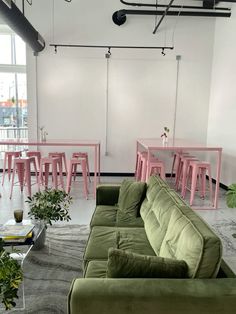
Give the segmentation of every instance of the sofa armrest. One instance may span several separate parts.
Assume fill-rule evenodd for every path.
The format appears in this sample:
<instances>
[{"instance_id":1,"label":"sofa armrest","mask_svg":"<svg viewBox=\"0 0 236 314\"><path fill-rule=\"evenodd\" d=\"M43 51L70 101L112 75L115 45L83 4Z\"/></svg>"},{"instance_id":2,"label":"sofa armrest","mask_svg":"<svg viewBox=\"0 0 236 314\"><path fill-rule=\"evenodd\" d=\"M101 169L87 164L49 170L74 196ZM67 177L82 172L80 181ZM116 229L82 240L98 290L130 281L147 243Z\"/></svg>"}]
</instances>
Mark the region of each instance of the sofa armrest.
<instances>
[{"instance_id":1,"label":"sofa armrest","mask_svg":"<svg viewBox=\"0 0 236 314\"><path fill-rule=\"evenodd\" d=\"M231 314L235 312L236 304L236 279L141 279L84 279L80 278L75 280L72 284L68 299L68 314L92 314L96 313L109 314L141 314L145 313L152 314L180 314L184 313L199 314L207 314L211 313L218 314Z\"/></svg>"},{"instance_id":2,"label":"sofa armrest","mask_svg":"<svg viewBox=\"0 0 236 314\"><path fill-rule=\"evenodd\" d=\"M114 205L118 203L120 185L99 185L98 187L97 185L96 198L96 205Z\"/></svg>"}]
</instances>

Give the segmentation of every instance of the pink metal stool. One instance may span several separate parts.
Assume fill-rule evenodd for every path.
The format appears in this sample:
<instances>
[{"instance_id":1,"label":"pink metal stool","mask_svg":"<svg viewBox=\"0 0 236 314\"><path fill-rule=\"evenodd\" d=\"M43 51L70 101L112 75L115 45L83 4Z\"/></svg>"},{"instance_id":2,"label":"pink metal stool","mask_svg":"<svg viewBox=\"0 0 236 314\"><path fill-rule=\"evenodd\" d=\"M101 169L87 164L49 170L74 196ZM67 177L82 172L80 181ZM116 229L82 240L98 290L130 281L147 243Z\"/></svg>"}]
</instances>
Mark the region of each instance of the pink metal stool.
<instances>
[{"instance_id":1,"label":"pink metal stool","mask_svg":"<svg viewBox=\"0 0 236 314\"><path fill-rule=\"evenodd\" d=\"M39 184L37 172L36 161L34 157L25 157L23 158L14 158L14 162L12 178L11 184L10 195L10 199L12 198L13 188L16 183L14 183L15 176L16 172L18 174L18 178L20 185L21 191L22 193L23 189L24 183L27 187L28 192L28 196L31 196L31 164L33 164L36 175L36 181L38 185L38 191L39 189Z\"/></svg>"},{"instance_id":2,"label":"pink metal stool","mask_svg":"<svg viewBox=\"0 0 236 314\"><path fill-rule=\"evenodd\" d=\"M189 167L189 177L190 175L192 176L191 180L190 199L190 205L192 206L194 199L196 189L197 185L197 181L198 177L200 178L201 186L201 196L204 200L206 193L206 173L208 173L209 183L209 193L210 199L213 205L212 192L212 183L211 170L211 166L209 162L191 161Z\"/></svg>"},{"instance_id":3,"label":"pink metal stool","mask_svg":"<svg viewBox=\"0 0 236 314\"><path fill-rule=\"evenodd\" d=\"M53 157L60 158L61 162L61 164L64 163L64 168L67 176L67 165L65 152L51 152L50 154L49 152L49 157Z\"/></svg>"},{"instance_id":4,"label":"pink metal stool","mask_svg":"<svg viewBox=\"0 0 236 314\"><path fill-rule=\"evenodd\" d=\"M39 177L41 181L42 185L44 182L45 187L48 188L49 168L52 167L52 180L53 188L58 189L58 172L59 174L60 184L63 189L64 189L64 185L62 171L62 163L60 158L58 157L42 157L40 163L40 168ZM43 173L44 175L44 181L43 178ZM44 172L43 170L44 167Z\"/></svg>"},{"instance_id":5,"label":"pink metal stool","mask_svg":"<svg viewBox=\"0 0 236 314\"><path fill-rule=\"evenodd\" d=\"M40 169L41 153L42 152L36 151L28 151L27 153L26 151L26 156L31 157L35 157L37 169L38 173Z\"/></svg>"},{"instance_id":6,"label":"pink metal stool","mask_svg":"<svg viewBox=\"0 0 236 314\"><path fill-rule=\"evenodd\" d=\"M143 163L145 162L146 165L145 158L147 159L147 157L148 153L146 152L138 152L137 155L136 167L135 171L135 175L136 181L140 181L142 178L142 173Z\"/></svg>"},{"instance_id":7,"label":"pink metal stool","mask_svg":"<svg viewBox=\"0 0 236 314\"><path fill-rule=\"evenodd\" d=\"M149 177L153 174L158 174L164 181L165 179L165 167L163 161L157 160L158 159L155 159L151 160L150 164L150 168L148 176Z\"/></svg>"},{"instance_id":8,"label":"pink metal stool","mask_svg":"<svg viewBox=\"0 0 236 314\"><path fill-rule=\"evenodd\" d=\"M75 158L79 159L84 158L86 161L86 167L87 175L89 179L89 182L91 182L90 175L89 166L88 157L88 153L84 152L74 152L72 155L73 160ZM77 168L77 164L74 164L74 180L75 182Z\"/></svg>"},{"instance_id":9,"label":"pink metal stool","mask_svg":"<svg viewBox=\"0 0 236 314\"><path fill-rule=\"evenodd\" d=\"M176 176L177 178L177 174L179 170L181 158L183 156L189 156L189 153L187 152L175 152L174 154L171 173L171 178L173 177L174 171ZM176 185L176 182L175 183Z\"/></svg>"},{"instance_id":10,"label":"pink metal stool","mask_svg":"<svg viewBox=\"0 0 236 314\"><path fill-rule=\"evenodd\" d=\"M180 187L181 184L183 188L186 184L186 180L188 171L189 163L192 160L199 160L194 156L186 155L188 156L180 156L179 166L178 167L175 180L175 189L178 191ZM181 193L182 195L182 192Z\"/></svg>"},{"instance_id":11,"label":"pink metal stool","mask_svg":"<svg viewBox=\"0 0 236 314\"><path fill-rule=\"evenodd\" d=\"M15 151L17 152L5 152L4 161L3 170L2 185L4 185L5 175L6 169L7 167L8 176L10 182L12 168L12 164L13 158L16 158L21 156L21 152L19 151Z\"/></svg>"},{"instance_id":12,"label":"pink metal stool","mask_svg":"<svg viewBox=\"0 0 236 314\"><path fill-rule=\"evenodd\" d=\"M70 192L71 186L72 176L75 171L74 167L76 167L79 165L81 165L83 180L84 195L87 200L88 198L88 192L87 173L87 168L86 159L84 158L80 159L76 158L72 158L69 162L67 180L66 188L66 192L68 193Z\"/></svg>"}]
</instances>

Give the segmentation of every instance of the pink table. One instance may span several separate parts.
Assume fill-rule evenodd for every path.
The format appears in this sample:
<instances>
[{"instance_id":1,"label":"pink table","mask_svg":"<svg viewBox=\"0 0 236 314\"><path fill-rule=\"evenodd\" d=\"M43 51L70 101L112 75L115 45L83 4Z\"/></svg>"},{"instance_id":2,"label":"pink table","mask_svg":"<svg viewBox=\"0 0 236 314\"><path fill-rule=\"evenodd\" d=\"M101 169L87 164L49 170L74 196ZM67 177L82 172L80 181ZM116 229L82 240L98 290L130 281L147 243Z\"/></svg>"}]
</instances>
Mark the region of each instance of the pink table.
<instances>
[{"instance_id":1,"label":"pink table","mask_svg":"<svg viewBox=\"0 0 236 314\"><path fill-rule=\"evenodd\" d=\"M191 151L210 152L214 152L217 154L216 173L216 184L215 191L213 208L217 210L218 204L218 199L220 179L222 149L221 147L209 146L202 144L194 143L193 141L181 139L169 139L167 144L163 145L162 139L152 138L154 139L137 139L137 152L145 150L148 152L148 168L150 164L151 153L155 151L167 151L178 152Z\"/></svg>"},{"instance_id":2,"label":"pink table","mask_svg":"<svg viewBox=\"0 0 236 314\"><path fill-rule=\"evenodd\" d=\"M96 194L97 181L101 180L100 179L100 142L98 141L86 140L77 140L63 139L49 140L49 138L46 142L42 142L37 140L27 140L23 139L15 140L11 140L7 139L9 140L0 140L0 145L4 145L25 146L41 146L43 147L50 146L77 147L90 147L94 148L94 198Z\"/></svg>"}]
</instances>

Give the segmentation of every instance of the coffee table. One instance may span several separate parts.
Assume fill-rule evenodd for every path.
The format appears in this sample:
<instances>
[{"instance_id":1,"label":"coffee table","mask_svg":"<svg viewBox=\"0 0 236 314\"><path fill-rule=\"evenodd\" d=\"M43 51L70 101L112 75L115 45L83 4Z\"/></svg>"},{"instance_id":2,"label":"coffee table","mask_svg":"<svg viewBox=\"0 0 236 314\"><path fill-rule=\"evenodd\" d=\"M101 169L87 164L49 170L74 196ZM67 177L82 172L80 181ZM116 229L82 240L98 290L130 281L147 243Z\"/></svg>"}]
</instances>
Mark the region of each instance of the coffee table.
<instances>
[{"instance_id":1,"label":"coffee table","mask_svg":"<svg viewBox=\"0 0 236 314\"><path fill-rule=\"evenodd\" d=\"M16 226L23 225L34 225L33 231L32 229L33 234L31 238L27 238L24 242L10 241L4 242L4 239L3 242L3 246L6 251L10 253L10 255L13 259L18 261L21 266L22 270L24 262L32 248L36 245L42 235L45 228L43 224L34 223L30 220L23 220L22 223L16 223L14 219L7 221L8 222L4 225L18 225ZM23 306L19 309L24 310L25 308L25 300L24 283L24 279L23 277L22 286L22 296Z\"/></svg>"}]
</instances>

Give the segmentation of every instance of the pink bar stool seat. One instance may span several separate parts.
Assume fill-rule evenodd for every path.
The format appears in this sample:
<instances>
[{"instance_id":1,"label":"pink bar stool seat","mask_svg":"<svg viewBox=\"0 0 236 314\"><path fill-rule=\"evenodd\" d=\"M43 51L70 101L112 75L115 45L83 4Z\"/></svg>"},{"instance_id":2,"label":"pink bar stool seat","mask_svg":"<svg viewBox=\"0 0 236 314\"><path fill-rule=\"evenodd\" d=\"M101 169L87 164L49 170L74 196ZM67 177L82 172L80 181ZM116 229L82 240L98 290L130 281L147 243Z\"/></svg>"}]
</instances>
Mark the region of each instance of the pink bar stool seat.
<instances>
[{"instance_id":1,"label":"pink bar stool seat","mask_svg":"<svg viewBox=\"0 0 236 314\"><path fill-rule=\"evenodd\" d=\"M192 177L191 180L190 199L190 205L192 206L193 203L196 190L198 176L200 178L201 186L201 190L200 188L201 194L201 198L205 199L206 191L206 174L208 174L209 182L209 194L210 200L213 205L212 192L212 186L211 167L210 162L201 161L191 161L189 167L190 168L189 175L190 173Z\"/></svg>"},{"instance_id":2,"label":"pink bar stool seat","mask_svg":"<svg viewBox=\"0 0 236 314\"><path fill-rule=\"evenodd\" d=\"M62 165L61 158L57 157L42 157L40 161L40 170L39 175L42 185L43 183L47 189L48 187L49 171L50 165L52 169L52 178L53 188L58 189L59 184L58 181L58 172L59 174L59 178L61 187L64 189L63 175L62 172ZM44 174L44 178L43 176Z\"/></svg>"},{"instance_id":3,"label":"pink bar stool seat","mask_svg":"<svg viewBox=\"0 0 236 314\"><path fill-rule=\"evenodd\" d=\"M16 151L14 152L5 152L4 158L3 173L2 181L2 185L4 185L5 178L5 174L6 170L7 169L9 181L10 181L11 177L12 168L12 164L13 158L16 158L21 156L21 152L20 151Z\"/></svg>"},{"instance_id":4,"label":"pink bar stool seat","mask_svg":"<svg viewBox=\"0 0 236 314\"><path fill-rule=\"evenodd\" d=\"M28 151L26 154L27 157L35 157L37 169L38 173L40 169L41 153L40 151L39 151Z\"/></svg>"},{"instance_id":5,"label":"pink bar stool seat","mask_svg":"<svg viewBox=\"0 0 236 314\"><path fill-rule=\"evenodd\" d=\"M81 167L83 179L83 185L84 195L87 200L88 198L88 191L87 174L87 170L86 159L84 158L80 159L76 158L71 158L73 159L70 159L68 167L68 173L67 177L66 192L68 193L70 192L71 186L72 176L75 171L74 167L76 167L80 165Z\"/></svg>"},{"instance_id":6,"label":"pink bar stool seat","mask_svg":"<svg viewBox=\"0 0 236 314\"><path fill-rule=\"evenodd\" d=\"M150 168L148 176L149 177L153 174L158 174L164 181L165 179L165 169L164 162L159 160L151 160L150 163Z\"/></svg>"},{"instance_id":7,"label":"pink bar stool seat","mask_svg":"<svg viewBox=\"0 0 236 314\"><path fill-rule=\"evenodd\" d=\"M52 157L60 158L61 162L62 165L62 163L64 164L64 168L67 176L67 167L66 156L65 152L52 152L47 156Z\"/></svg>"},{"instance_id":8,"label":"pink bar stool seat","mask_svg":"<svg viewBox=\"0 0 236 314\"><path fill-rule=\"evenodd\" d=\"M73 160L74 158L81 159L85 159L86 161L87 177L88 175L89 181L90 182L91 182L90 175L89 165L88 158L88 153L86 152L74 152L72 155ZM77 165L75 162L74 167L74 181L75 181L77 169Z\"/></svg>"},{"instance_id":9,"label":"pink bar stool seat","mask_svg":"<svg viewBox=\"0 0 236 314\"><path fill-rule=\"evenodd\" d=\"M22 158L14 158L14 162L12 178L11 183L10 195L10 199L12 198L13 188L16 184L14 181L16 172L18 174L18 178L20 185L21 191L23 191L23 188L25 184L28 192L28 196L31 196L31 185L32 187L31 178L31 163L34 167L34 170L36 174L36 182L38 186L38 191L39 189L39 182L38 178L37 171L36 161L34 157L26 157Z\"/></svg>"}]
</instances>

